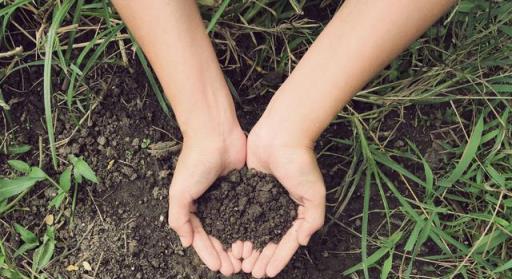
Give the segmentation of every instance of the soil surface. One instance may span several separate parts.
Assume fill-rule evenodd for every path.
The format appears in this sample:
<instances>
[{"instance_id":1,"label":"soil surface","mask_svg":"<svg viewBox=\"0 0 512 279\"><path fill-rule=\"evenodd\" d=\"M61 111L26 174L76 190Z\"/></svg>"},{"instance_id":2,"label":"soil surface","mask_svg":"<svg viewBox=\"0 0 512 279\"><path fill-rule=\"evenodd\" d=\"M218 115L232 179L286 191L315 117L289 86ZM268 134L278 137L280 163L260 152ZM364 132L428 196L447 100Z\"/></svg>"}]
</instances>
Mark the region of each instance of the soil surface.
<instances>
[{"instance_id":1,"label":"soil surface","mask_svg":"<svg viewBox=\"0 0 512 279\"><path fill-rule=\"evenodd\" d=\"M8 252L12 255L21 242L12 225L18 223L42 236L45 230L44 218L51 213L55 216L57 245L55 256L46 271L47 278L224 278L220 274L211 272L205 267L192 249L182 247L177 237L167 226L167 207L168 189L181 144L181 136L173 118L163 113L141 70L136 70L132 73L121 67L110 66L98 70L97 76L107 77L105 82L89 82L95 106L88 117L76 128L72 115L66 108L58 109L56 131L58 146L61 169L52 174L49 153L38 154L39 137L46 139L42 90L41 83L20 87L21 79L19 75L10 76L2 86L5 98L11 105L11 118L16 129L7 140L19 144L30 144L33 150L17 158L36 166L41 159L42 167L55 177L69 164L63 160L70 154L82 156L96 172L100 180L100 184L82 184L77 188L76 207L72 210L70 197L63 212L46 207L56 193L56 189L49 184L41 183L22 199L14 210L0 218L0 235ZM336 217L337 190L342 184L352 159L335 154L352 154L347 145L333 144L332 138L350 139L353 134L349 125L340 122L330 126L317 142L316 150L328 193L326 226L314 236L307 247L301 247L292 260L276 278L340 278L343 271L360 262L360 238L363 186L358 186L343 211ZM271 178L243 170L238 187L234 173L215 186L199 200L199 214L223 208L232 210L230 215L213 214L201 216L207 230L227 243L239 238L247 238L260 243L276 241L294 218L294 203L286 195L286 191ZM399 125L389 143L399 147L407 138L415 142L423 153L437 150L433 141L429 140L429 126L411 126L390 112L382 131L392 131ZM259 117L269 97L263 96L238 105L239 117L244 130L249 131ZM371 191L370 208L376 212L369 215L369 231L373 237L383 234L381 223L384 219L379 191ZM217 221L221 220L225 228L233 228L231 216L239 213L247 218L247 225L252 218L260 218L258 230L267 224L282 228L276 232L259 233L250 225L223 232ZM415 274L428 274L435 277L443 273L427 264L418 266ZM23 75L25 80L38 80L43 72L37 68ZM6 160L11 158L0 155L0 174L8 175ZM18 266L31 265L28 258L18 257ZM390 197L389 206L394 209L400 205ZM400 215L395 215L394 220L398 228L401 223ZM247 185L255 185L257 191L248 192ZM251 278L245 274L237 274L231 278ZM0 123L2 131L8 129L3 119ZM78 266L76 271L65 270L70 265ZM274 192L268 202L267 187ZM379 274L379 268L371 267L372 274ZM92 270L84 269L84 261L91 265ZM244 205L241 196L251 196ZM235 187L241 191L225 191L229 187ZM375 246L369 245L369 252L375 251ZM399 180L393 173L389 173L390 178ZM421 189L413 184L414 189L421 194ZM395 266L402 264L397 257ZM238 212L233 207L246 209ZM234 196L221 199L226 194ZM409 192L403 189L404 196Z\"/></svg>"},{"instance_id":2,"label":"soil surface","mask_svg":"<svg viewBox=\"0 0 512 279\"><path fill-rule=\"evenodd\" d=\"M270 242L277 243L292 224L296 217L297 206L280 183L271 175L244 167L243 169L230 172L227 176L219 178L205 194L197 200L197 213L207 233L219 239L227 248L237 240L250 240L258 250Z\"/></svg>"},{"instance_id":3,"label":"soil surface","mask_svg":"<svg viewBox=\"0 0 512 279\"><path fill-rule=\"evenodd\" d=\"M0 217L0 236L10 256L22 243L12 226L18 222L42 237L46 228L43 220L51 213L55 218L57 244L54 258L45 272L47 278L221 278L220 274L211 272L205 267L192 249L183 249L177 237L167 226L168 189L181 144L181 136L173 118L164 114L148 85L142 69L134 64L132 72L121 66L109 66L98 69L88 83L86 98L91 111L84 119L76 119L75 112L55 104L57 147L61 168L52 173L44 119L42 87L42 68L34 66L30 71L21 70L10 76L0 85L6 101L11 105L10 120L0 119L0 130L9 132L4 140L11 144L30 144L33 150L18 157L0 156L0 175L10 175L6 162L9 159L22 159L33 165L40 164L54 178L70 164L64 160L70 154L83 157L96 172L100 180L99 184L81 184L76 189L76 207L72 207L72 195L68 198L63 211L48 208L48 204L58 191L51 184L41 183L20 200L14 210ZM360 240L363 187L358 184L342 212L337 207L339 190L345 187L343 183L351 164L353 151L349 145L339 143L333 139L350 140L353 136L349 121L339 121L330 126L319 139L315 149L327 189L326 226L312 238L308 247L301 247L290 263L276 278L343 278L342 272L360 262ZM280 230L263 233L255 231L251 225L225 231L216 222L220 220L224 227L233 228L232 215L212 214L202 216L206 229L227 243L239 238L247 238L260 243L276 241L294 218L293 202L284 201L287 193L270 178L252 174L248 176L240 175L241 184L228 182L225 187L236 187L242 191L226 191L221 181L199 200L199 214L226 208L248 220L261 218L258 224L259 231L267 224ZM442 163L446 158L440 155L442 151L434 140L442 135L432 132L445 124L436 123L432 125L413 124L412 117L419 113L414 109L402 114L390 112L385 119L378 135L382 141L399 149L406 148L406 140L412 140L430 160ZM259 96L241 96L241 101L236 103L241 123L245 131L249 131L262 113L272 94ZM370 198L369 233L371 238L385 238L387 233L381 224L385 218L379 191L373 190ZM443 270L427 263L416 267L413 273L439 278ZM31 253L26 257L17 257L17 267L30 266ZM389 208L399 208L398 204L387 191ZM398 227L402 225L401 214L395 214L392 222ZM266 186L276 192L267 202ZM397 174L389 171L388 176L401 185ZM435 253L435 249L425 245L424 255ZM397 255L392 263L395 268L403 264ZM423 188L410 184L417 195L421 195ZM371 267L370 272L377 277L380 271L378 267ZM245 274L237 274L231 278L251 278ZM247 191L248 185L255 185L257 191ZM364 111L364 107L354 103L354 109ZM410 189L403 187L402 193L408 197ZM62 88L57 77L53 88ZM405 161L401 163L414 170L415 166ZM75 271L66 270L71 264L79 268ZM242 197L250 197L245 204L240 205ZM378 247L370 243L369 254ZM227 193L233 197L221 199ZM85 268L84 262L93 268Z\"/></svg>"}]
</instances>

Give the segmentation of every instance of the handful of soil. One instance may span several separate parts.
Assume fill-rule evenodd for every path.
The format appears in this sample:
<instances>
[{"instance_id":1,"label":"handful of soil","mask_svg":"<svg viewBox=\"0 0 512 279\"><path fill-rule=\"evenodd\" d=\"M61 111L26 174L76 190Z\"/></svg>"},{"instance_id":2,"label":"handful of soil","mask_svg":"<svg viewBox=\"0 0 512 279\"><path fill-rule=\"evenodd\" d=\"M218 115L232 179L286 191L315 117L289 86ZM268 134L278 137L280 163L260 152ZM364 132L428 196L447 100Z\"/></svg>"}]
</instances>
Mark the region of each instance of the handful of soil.
<instances>
[{"instance_id":1,"label":"handful of soil","mask_svg":"<svg viewBox=\"0 0 512 279\"><path fill-rule=\"evenodd\" d=\"M220 240L226 247L238 240L247 240L252 242L256 249L262 248L269 242L278 242L291 226L296 217L297 205L289 196L285 188L271 175L245 168L231 172L226 176L217 179L207 192L202 195L197 201L197 214L206 232Z\"/></svg>"}]
</instances>

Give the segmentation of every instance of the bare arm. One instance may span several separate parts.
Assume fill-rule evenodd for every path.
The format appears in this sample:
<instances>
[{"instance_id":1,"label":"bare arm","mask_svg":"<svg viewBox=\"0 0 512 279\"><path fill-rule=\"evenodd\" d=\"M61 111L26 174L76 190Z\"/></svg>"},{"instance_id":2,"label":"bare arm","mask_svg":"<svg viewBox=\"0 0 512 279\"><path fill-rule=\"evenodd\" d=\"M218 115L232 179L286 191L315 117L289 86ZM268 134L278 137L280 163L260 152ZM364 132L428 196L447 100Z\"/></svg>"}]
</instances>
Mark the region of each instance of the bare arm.
<instances>
[{"instance_id":1,"label":"bare arm","mask_svg":"<svg viewBox=\"0 0 512 279\"><path fill-rule=\"evenodd\" d=\"M379 71L419 36L454 4L456 0L347 0L310 48L285 82L275 94L263 115L249 135L247 146L247 166L274 174L299 204L298 219L277 246L270 243L259 256L255 264L244 260L243 265L245 271L251 270L254 277L260 278L265 275L272 277L278 274L286 265L300 245L306 245L313 233L322 226L325 213L325 186L313 152L314 142L342 107Z\"/></svg>"},{"instance_id":2,"label":"bare arm","mask_svg":"<svg viewBox=\"0 0 512 279\"><path fill-rule=\"evenodd\" d=\"M350 0L346 1L304 56L286 81L274 96L261 120L269 126L276 126L272 130L281 132L282 136L291 139L300 139L301 143L311 145L343 106L376 74L387 65L413 41L417 38L454 4L456 0L390 0L384 1Z\"/></svg>"},{"instance_id":3,"label":"bare arm","mask_svg":"<svg viewBox=\"0 0 512 279\"><path fill-rule=\"evenodd\" d=\"M214 133L221 127L227 129L238 125L232 99L220 68L212 46L201 20L195 1L190 0L178 1L155 0L151 1L121 0L113 0L114 5L146 54L160 81L175 113L181 129L185 137L199 133Z\"/></svg>"},{"instance_id":4,"label":"bare arm","mask_svg":"<svg viewBox=\"0 0 512 279\"><path fill-rule=\"evenodd\" d=\"M245 162L246 140L237 120L233 102L210 41L207 35L194 0L153 0L149 1L131 0L113 0L114 5L146 54L154 69L177 118L184 140L182 150L172 180L169 192L169 225L179 236L184 247L192 245L206 265L213 270L218 270L228 276L235 271L232 263L239 259L231 259L217 240L206 234L198 219L193 213L193 203L214 181L217 177L237 168L241 168Z\"/></svg>"}]
</instances>

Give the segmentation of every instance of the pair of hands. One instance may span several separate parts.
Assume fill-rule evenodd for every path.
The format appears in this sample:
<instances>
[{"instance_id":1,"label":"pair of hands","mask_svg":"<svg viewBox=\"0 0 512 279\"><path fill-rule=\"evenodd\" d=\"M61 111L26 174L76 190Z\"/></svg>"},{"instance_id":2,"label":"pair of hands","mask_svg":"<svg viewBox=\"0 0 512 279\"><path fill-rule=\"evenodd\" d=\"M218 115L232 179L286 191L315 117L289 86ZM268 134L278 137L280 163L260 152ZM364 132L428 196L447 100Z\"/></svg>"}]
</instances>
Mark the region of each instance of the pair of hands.
<instances>
[{"instance_id":1,"label":"pair of hands","mask_svg":"<svg viewBox=\"0 0 512 279\"><path fill-rule=\"evenodd\" d=\"M184 247L192 246L208 268L228 276L241 271L252 274L255 278L274 277L285 267L300 245L306 245L313 234L323 225L325 209L325 189L323 180L312 147L280 143L271 132L271 124L265 124L261 119L247 137L238 125L220 137L204 138L185 138L182 150L172 180L169 193L169 225L179 236ZM201 196L216 179L234 169L242 168L247 162L248 167L274 175L287 190L292 198L299 204L296 221L278 244L270 243L260 251L254 249L250 242L236 241L226 252L220 241L207 234L195 214L194 201Z\"/></svg>"}]
</instances>

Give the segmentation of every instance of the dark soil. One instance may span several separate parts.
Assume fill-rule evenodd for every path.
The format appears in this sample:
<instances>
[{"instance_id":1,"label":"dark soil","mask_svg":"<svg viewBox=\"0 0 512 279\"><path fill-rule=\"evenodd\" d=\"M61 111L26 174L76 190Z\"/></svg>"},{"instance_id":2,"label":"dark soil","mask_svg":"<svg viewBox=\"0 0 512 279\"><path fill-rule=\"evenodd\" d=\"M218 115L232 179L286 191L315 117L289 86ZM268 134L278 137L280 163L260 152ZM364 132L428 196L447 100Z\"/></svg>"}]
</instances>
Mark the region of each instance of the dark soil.
<instances>
[{"instance_id":1,"label":"dark soil","mask_svg":"<svg viewBox=\"0 0 512 279\"><path fill-rule=\"evenodd\" d=\"M250 240L258 250L262 248L269 242L278 242L284 234L291 226L296 216L297 206L290 197L282 185L271 175L244 168L240 170L231 171L228 175L217 180L212 186L197 202L197 213L206 231L211 235L219 239L224 245L228 246L238 240Z\"/></svg>"},{"instance_id":2,"label":"dark soil","mask_svg":"<svg viewBox=\"0 0 512 279\"><path fill-rule=\"evenodd\" d=\"M97 70L96 77L103 77L104 82L89 81L90 90L94 97L92 103L98 104L77 131L67 108L58 108L56 133L58 141L69 138L68 142L58 147L59 159L71 154L83 156L100 178L100 184L81 184L77 190L76 208L72 212L70 198L63 211L48 209L47 205L57 191L50 185L40 184L21 200L15 210L1 217L0 234L8 253L12 255L21 242L13 228L13 223L20 223L41 237L46 229L43 220L49 213L54 215L57 234L56 257L46 270L48 278L161 278L223 278L220 274L211 272L205 267L192 249L183 249L177 237L167 226L167 207L168 189L180 147L180 133L173 119L162 112L153 93L149 90L144 73L137 69L132 73L122 67L108 66ZM351 126L342 121L330 126L317 142L316 150L328 193L326 227L314 236L307 247L301 247L290 263L276 278L340 278L343 271L360 262L360 238L363 186L358 187L343 212L335 219L336 189L341 186L351 162L351 149L346 145L333 143L332 138L348 139L352 137ZM270 241L276 241L294 218L294 204L287 198L285 190L268 177L262 179L255 174L250 176L240 175L240 183L218 183L199 200L199 214L205 224L205 229L222 240L225 244L239 238L252 240L261 244ZM20 72L9 77L1 86L6 100L11 103L11 118L14 124L4 127L5 120L0 121L0 130L16 129L4 140L19 144L24 143L32 145L32 151L18 157L36 166L42 157L43 168L55 178L68 164L63 161L58 172L52 174L50 156L46 151L40 157L38 145L40 136L46 143L41 82L31 86L23 85L23 80L38 80L42 73L41 68L34 68L29 72ZM422 152L427 152L435 146L421 126L402 125L397 130L389 144L400 145L407 138L416 143ZM238 110L242 126L248 132L259 117L269 96L243 99L244 108ZM369 230L374 238L387 234L380 225L385 218L378 210L383 208L378 190L373 190L369 207L377 212L369 215ZM237 230L230 217L236 214L247 215L247 222ZM394 131L395 116L390 114L381 132ZM15 158L0 155L0 174L8 174L6 160ZM267 224L281 229L264 233L253 230L256 223L260 231ZM205 217L202 213L220 208L231 215L211 214ZM241 196L250 197L242 210L235 212L234 207L240 208ZM418 266L416 274L425 274L424 269L433 270L432 266ZM18 266L31 265L28 259L18 258ZM396 208L400 205L389 196L389 208ZM264 193L267 188L276 192L267 203L268 196ZM79 271L67 271L66 267L72 264L78 266ZM92 271L83 269L83 261L92 265ZM398 227L401 223L400 215L395 215L393 219ZM232 278L250 278L245 274L237 274ZM399 181L397 175L389 172L390 178ZM249 222L250 218L260 218L265 221ZM257 191L248 191L249 185L255 185ZM371 268L372 274L379 274L378 268ZM224 231L217 224L220 219L224 227ZM225 191L229 187L235 187L236 191ZM402 263L397 257L395 268ZM346 158L334 154L349 154ZM428 274L437 277L441 272ZM421 188L411 185L419 193ZM376 248L370 244L370 253Z\"/></svg>"},{"instance_id":3,"label":"dark soil","mask_svg":"<svg viewBox=\"0 0 512 279\"><path fill-rule=\"evenodd\" d=\"M167 209L168 189L180 146L180 133L173 120L163 113L154 96L149 90L142 72L129 73L125 68L105 67L97 71L99 76L109 77L108 86L90 86L97 104L90 116L76 132L66 108L60 110L56 132L58 141L69 138L68 142L58 148L59 159L71 154L83 156L95 171L100 180L99 184L80 184L77 194L76 209L72 212L70 199L64 212L48 209L47 205L57 191L52 186L42 183L21 200L17 209L2 217L0 224L0 233L8 252L12 255L21 242L13 227L13 223L20 223L42 237L46 228L40 224L47 214L54 214L57 233L56 257L45 271L50 278L178 278L222 278L220 274L208 271L192 248L183 249L176 235L167 226ZM21 98L15 90L20 78L14 75L2 87L6 101L13 100L11 114L17 128L15 137L9 138L13 143L28 143L37 151L39 137L45 138L46 132L43 125L42 89L36 86L33 91ZM278 278L318 278L316 269L303 251L298 253ZM288 215L277 226L285 230L294 216L293 202L282 205L277 201L275 205L287 210L277 211L277 214ZM40 157L38 152L30 152L18 158L37 166ZM68 163L62 162L62 169L52 174L50 156L43 155L43 168L56 177ZM253 235L254 239L262 241L275 240L280 236L275 231L268 234ZM8 175L6 160L11 158L0 155L0 173ZM91 263L92 271L85 270L82 266L83 262ZM79 271L66 271L69 265L79 266ZM272 186L272 190L277 188L281 197L285 196L286 190ZM232 278L250 278L244 274L238 274ZM30 264L20 259L19 266ZM262 178L255 175L251 183ZM271 185L263 183L260 187ZM209 193L205 198L212 198Z\"/></svg>"},{"instance_id":4,"label":"dark soil","mask_svg":"<svg viewBox=\"0 0 512 279\"><path fill-rule=\"evenodd\" d=\"M27 194L13 211L0 217L0 238L10 256L22 243L12 227L15 222L21 224L42 237L46 228L43 221L49 213L55 216L57 246L54 259L46 270L46 278L223 278L220 274L211 272L205 267L192 249L183 249L177 237L167 226L168 188L179 151L181 136L173 118L163 113L147 83L145 75L135 63L131 63L134 73L117 66L102 67L90 75L87 91L80 94L85 111L96 104L90 115L77 127L80 113L70 112L55 101L57 142L66 141L58 147L61 169L52 172L45 124L42 90L42 68L36 66L13 73L0 86L6 100L11 106L10 117L12 124L0 114L0 130L6 131L0 141L10 144L30 144L31 151L16 158L0 154L0 172L1 176L10 174L6 163L8 159L22 159L33 165L40 164L54 179L69 164L64 159L70 154L83 156L100 178L100 184L82 184L77 188L76 208L71 210L71 196L62 210L48 209L48 204L57 192L52 185L41 183ZM329 127L317 142L316 151L328 192L326 227L313 237L309 245L300 249L286 268L277 278L343 278L342 271L360 262L360 238L363 188L360 184L341 214L334 219L337 188L341 187L351 162L353 151L350 146L337 143L331 139L351 139L353 135L349 121L340 121ZM269 241L277 241L295 217L295 206L287 196L286 191L271 179L254 174L250 176L239 175L241 183L218 183L198 201L199 214L207 231L228 244L237 239L250 239L260 246ZM443 165L445 158L435 140L443 134L432 132L443 124L412 124L419 112L410 108L402 119L398 113L388 113L378 133L390 138L388 144L398 149L407 148L406 139L413 141L434 167ZM236 106L244 131L249 131L262 113L272 95L268 89L264 95L258 83L258 74L242 88ZM369 231L372 238L385 238L387 233L381 224L384 219L379 191L373 189L370 201ZM239 87L250 67L246 69L226 71L235 87ZM285 77L283 73L269 73L264 78L265 86L277 87ZM424 270L432 270L431 277L440 277L443 271L427 265L418 267L414 274L426 275ZM17 257L17 266L31 266L29 252L27 258ZM400 205L386 192L389 197L389 207L395 209ZM388 172L388 177L402 185L396 173ZM56 72L54 89L63 88ZM400 162L414 171L417 166L404 160ZM401 225L400 213L392 217L397 226ZM395 257L394 269L402 264L400 257ZM66 271L69 265L79 266L78 271ZM371 273L375 279L380 270L373 266ZM411 183L413 190L421 194L422 188ZM83 262L88 262L92 267L91 271L84 269ZM353 107L360 111L368 109L355 103ZM311 8L305 11L316 17L317 12ZM238 274L232 278L250 278L244 274ZM274 192L268 200L267 187ZM375 250L375 245L369 245L369 254ZM407 197L409 189L403 187L402 191ZM427 247L426 255L436 251ZM236 227L231 217L238 217ZM249 56L253 48L246 48ZM429 116L429 108L425 108L425 114ZM39 140L43 153L39 153Z\"/></svg>"}]
</instances>

